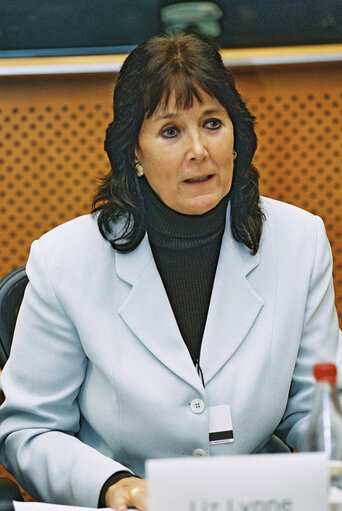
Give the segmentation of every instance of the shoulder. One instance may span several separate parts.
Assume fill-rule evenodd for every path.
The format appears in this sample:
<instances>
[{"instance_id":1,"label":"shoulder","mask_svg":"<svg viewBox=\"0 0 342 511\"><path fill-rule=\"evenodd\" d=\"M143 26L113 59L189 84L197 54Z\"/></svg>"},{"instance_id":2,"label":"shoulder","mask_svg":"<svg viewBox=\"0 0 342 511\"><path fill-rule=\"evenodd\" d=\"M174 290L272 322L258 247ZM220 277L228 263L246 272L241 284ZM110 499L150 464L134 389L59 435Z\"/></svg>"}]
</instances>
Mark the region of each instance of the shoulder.
<instances>
[{"instance_id":1,"label":"shoulder","mask_svg":"<svg viewBox=\"0 0 342 511\"><path fill-rule=\"evenodd\" d=\"M29 258L26 266L27 272L31 285L41 293L54 293L63 304L65 299L73 297L77 295L79 300L89 291L90 282L96 281L100 287L104 287L113 267L115 255L111 244L103 238L98 228L96 216L85 215L65 223L51 230L32 243Z\"/></svg>"},{"instance_id":2,"label":"shoulder","mask_svg":"<svg viewBox=\"0 0 342 511\"><path fill-rule=\"evenodd\" d=\"M63 246L64 248L68 247L69 250L80 250L92 245L109 244L102 236L97 225L97 217L90 214L88 214L76 218L60 225L49 231L40 237L38 241L40 246L46 250L58 250L58 247Z\"/></svg>"},{"instance_id":3,"label":"shoulder","mask_svg":"<svg viewBox=\"0 0 342 511\"><path fill-rule=\"evenodd\" d=\"M290 220L294 219L299 220L310 222L314 221L315 215L306 210L300 208L291 204L263 196L260 198L261 202L261 208L265 215L266 219L269 217L273 217L282 218Z\"/></svg>"},{"instance_id":4,"label":"shoulder","mask_svg":"<svg viewBox=\"0 0 342 511\"><path fill-rule=\"evenodd\" d=\"M66 222L54 228L43 235L39 239L40 242L46 244L53 243L57 241L66 240L79 240L85 237L100 234L97 225L97 221L95 216L88 214L76 218Z\"/></svg>"},{"instance_id":5,"label":"shoulder","mask_svg":"<svg viewBox=\"0 0 342 511\"><path fill-rule=\"evenodd\" d=\"M293 205L266 197L261 197L261 208L265 216L262 237L262 241L274 239L282 251L295 250L295 247L304 252L316 250L317 245L323 245L328 248L329 243L327 237L323 221L319 216Z\"/></svg>"},{"instance_id":6,"label":"shoulder","mask_svg":"<svg viewBox=\"0 0 342 511\"><path fill-rule=\"evenodd\" d=\"M98 228L96 216L88 214L74 219L58 226L45 234L37 240L33 242L31 249L31 256L38 250L49 267L62 265L63 266L69 265L74 266L86 261L93 254L98 254L99 259L101 253L113 251L110 243L103 238Z\"/></svg>"},{"instance_id":7,"label":"shoulder","mask_svg":"<svg viewBox=\"0 0 342 511\"><path fill-rule=\"evenodd\" d=\"M272 225L278 230L292 231L303 234L308 231L316 230L318 224L323 224L322 219L310 212L293 205L280 201L266 197L261 197L261 208L265 216L265 223L270 229Z\"/></svg>"}]
</instances>

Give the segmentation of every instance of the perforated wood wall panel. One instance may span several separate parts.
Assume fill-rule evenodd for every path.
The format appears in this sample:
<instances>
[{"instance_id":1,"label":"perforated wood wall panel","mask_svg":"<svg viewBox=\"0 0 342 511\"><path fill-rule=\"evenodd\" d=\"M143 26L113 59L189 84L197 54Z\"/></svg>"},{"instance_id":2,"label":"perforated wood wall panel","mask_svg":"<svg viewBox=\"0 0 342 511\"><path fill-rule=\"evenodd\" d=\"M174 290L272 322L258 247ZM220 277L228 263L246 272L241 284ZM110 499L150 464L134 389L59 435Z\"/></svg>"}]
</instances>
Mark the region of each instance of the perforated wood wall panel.
<instances>
[{"instance_id":1,"label":"perforated wood wall panel","mask_svg":"<svg viewBox=\"0 0 342 511\"><path fill-rule=\"evenodd\" d=\"M25 263L32 240L53 227L78 215L89 212L93 192L97 179L108 167L103 145L105 130L111 116L111 106L114 75L84 75L26 78L0 78L0 277L13 268ZM337 307L342 321L342 194L341 190L342 74L342 63L328 65L253 68L234 70L239 87L248 104L257 117L257 129L259 145L255 161L261 175L261 189L263 194L303 207L323 217L332 246L334 258L334 271Z\"/></svg>"},{"instance_id":2,"label":"perforated wood wall panel","mask_svg":"<svg viewBox=\"0 0 342 511\"><path fill-rule=\"evenodd\" d=\"M104 131L110 115L113 77L105 79L83 76L64 78L59 77L25 79L9 79L0 81L0 150L1 224L0 275L14 267L25 263L31 241L50 228L76 216L89 211L89 206L96 179L105 169L107 165L103 148Z\"/></svg>"}]
</instances>

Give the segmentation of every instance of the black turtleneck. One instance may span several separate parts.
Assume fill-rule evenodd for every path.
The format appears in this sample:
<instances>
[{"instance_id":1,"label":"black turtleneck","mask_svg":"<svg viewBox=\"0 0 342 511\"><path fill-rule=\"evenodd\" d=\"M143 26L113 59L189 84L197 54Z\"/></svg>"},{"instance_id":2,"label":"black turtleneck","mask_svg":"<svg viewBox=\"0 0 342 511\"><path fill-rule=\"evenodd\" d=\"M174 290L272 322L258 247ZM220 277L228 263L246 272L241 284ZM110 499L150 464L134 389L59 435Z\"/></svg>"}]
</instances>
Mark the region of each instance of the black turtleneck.
<instances>
[{"instance_id":1,"label":"black turtleneck","mask_svg":"<svg viewBox=\"0 0 342 511\"><path fill-rule=\"evenodd\" d=\"M194 363L198 362L203 334L205 326L209 305L226 219L226 212L228 201L228 195L222 199L214 209L202 215L187 215L181 214L171 209L162 202L149 185L146 179L142 178L140 182L145 206L147 231L153 254L180 331Z\"/></svg>"}]
</instances>

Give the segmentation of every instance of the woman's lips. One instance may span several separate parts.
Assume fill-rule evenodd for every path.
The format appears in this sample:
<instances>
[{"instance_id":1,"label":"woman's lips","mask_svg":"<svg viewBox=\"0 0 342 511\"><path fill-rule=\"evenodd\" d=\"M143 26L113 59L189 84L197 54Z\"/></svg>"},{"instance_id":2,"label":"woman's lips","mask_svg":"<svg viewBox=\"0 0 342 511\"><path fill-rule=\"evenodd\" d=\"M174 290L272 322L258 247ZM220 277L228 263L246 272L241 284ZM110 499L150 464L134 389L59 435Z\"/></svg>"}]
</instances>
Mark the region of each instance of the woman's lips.
<instances>
[{"instance_id":1,"label":"woman's lips","mask_svg":"<svg viewBox=\"0 0 342 511\"><path fill-rule=\"evenodd\" d=\"M207 181L213 177L214 176L210 174L210 175L188 179L185 180L186 183L200 183L206 181Z\"/></svg>"}]
</instances>

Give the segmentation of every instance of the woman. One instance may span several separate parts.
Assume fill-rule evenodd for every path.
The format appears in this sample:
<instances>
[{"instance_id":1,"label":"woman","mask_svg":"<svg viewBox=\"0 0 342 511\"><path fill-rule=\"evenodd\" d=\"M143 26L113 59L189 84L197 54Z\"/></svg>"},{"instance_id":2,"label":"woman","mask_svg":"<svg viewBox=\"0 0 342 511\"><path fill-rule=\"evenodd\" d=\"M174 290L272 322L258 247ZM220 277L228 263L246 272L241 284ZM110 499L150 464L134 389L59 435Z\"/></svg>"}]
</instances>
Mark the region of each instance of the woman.
<instances>
[{"instance_id":1,"label":"woman","mask_svg":"<svg viewBox=\"0 0 342 511\"><path fill-rule=\"evenodd\" d=\"M148 509L144 465L146 458L160 457L218 455L269 451L272 432L276 429L292 448L303 449L312 393L312 365L321 360L335 361L339 330L334 303L331 252L321 219L297 208L258 196L258 174L251 163L257 145L252 119L215 47L199 36L180 34L154 38L136 48L127 58L118 77L114 95L114 120L108 128L105 146L112 168L95 197L93 215L81 217L54 229L33 243L26 271L30 280L18 319L12 353L1 378L7 399L1 410L1 460L33 497L46 501L87 506L108 505L120 511L130 506ZM210 426L222 416L221 428Z\"/></svg>"}]
</instances>

